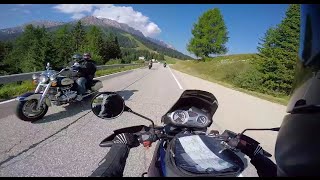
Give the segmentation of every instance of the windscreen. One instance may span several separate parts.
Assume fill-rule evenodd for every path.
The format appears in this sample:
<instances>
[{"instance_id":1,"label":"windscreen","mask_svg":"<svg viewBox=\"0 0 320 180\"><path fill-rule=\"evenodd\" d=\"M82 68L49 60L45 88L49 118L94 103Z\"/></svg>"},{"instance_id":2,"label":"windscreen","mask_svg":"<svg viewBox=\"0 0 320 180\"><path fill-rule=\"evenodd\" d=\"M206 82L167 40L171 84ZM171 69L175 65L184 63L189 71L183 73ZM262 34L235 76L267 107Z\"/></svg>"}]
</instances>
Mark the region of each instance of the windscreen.
<instances>
[{"instance_id":1,"label":"windscreen","mask_svg":"<svg viewBox=\"0 0 320 180\"><path fill-rule=\"evenodd\" d=\"M193 106L200 109L205 109L208 111L209 115L208 119L209 118L212 119L212 117L216 111L218 107L218 102L215 96L211 93L205 91L197 90L185 90L182 94L178 100L170 109L166 114L174 111L183 107L189 106ZM165 118L165 114L162 118L163 119Z\"/></svg>"}]
</instances>

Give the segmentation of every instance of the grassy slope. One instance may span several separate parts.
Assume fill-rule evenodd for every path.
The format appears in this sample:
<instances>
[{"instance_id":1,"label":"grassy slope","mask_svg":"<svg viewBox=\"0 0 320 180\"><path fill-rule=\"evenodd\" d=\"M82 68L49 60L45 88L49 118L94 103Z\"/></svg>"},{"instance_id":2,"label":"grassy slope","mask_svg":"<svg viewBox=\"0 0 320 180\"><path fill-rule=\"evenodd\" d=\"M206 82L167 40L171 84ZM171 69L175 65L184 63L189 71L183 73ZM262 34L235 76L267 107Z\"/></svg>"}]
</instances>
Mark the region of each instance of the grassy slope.
<instances>
[{"instance_id":1,"label":"grassy slope","mask_svg":"<svg viewBox=\"0 0 320 180\"><path fill-rule=\"evenodd\" d=\"M250 64L248 62L252 56L252 54L245 54L241 55L234 55L221 57L217 57L208 59L204 62L186 61L178 61L171 67L177 70L200 78L213 82L217 83L226 87L234 89L266 100L284 105L288 104L289 97L287 96L279 97L275 97L270 95L264 94L257 92L251 91L237 87L232 84L232 79L239 73L247 68L249 68ZM245 60L247 61L240 61Z\"/></svg>"},{"instance_id":2,"label":"grassy slope","mask_svg":"<svg viewBox=\"0 0 320 180\"><path fill-rule=\"evenodd\" d=\"M151 49L147 47L138 40L131 35L126 33L125 34L121 34L131 39L132 40L134 40L137 44L139 46L134 49L138 50L148 50L149 52L158 53L158 52ZM165 61L169 64L176 64L174 63L178 62L182 60L175 58L165 55L164 54Z\"/></svg>"},{"instance_id":3,"label":"grassy slope","mask_svg":"<svg viewBox=\"0 0 320 180\"><path fill-rule=\"evenodd\" d=\"M156 51L154 51L150 49L143 44L138 40L133 37L132 35L128 34L122 34L125 36L131 39L132 40L134 40L137 44L139 46L134 49L139 50L148 50L150 52L159 53Z\"/></svg>"}]
</instances>

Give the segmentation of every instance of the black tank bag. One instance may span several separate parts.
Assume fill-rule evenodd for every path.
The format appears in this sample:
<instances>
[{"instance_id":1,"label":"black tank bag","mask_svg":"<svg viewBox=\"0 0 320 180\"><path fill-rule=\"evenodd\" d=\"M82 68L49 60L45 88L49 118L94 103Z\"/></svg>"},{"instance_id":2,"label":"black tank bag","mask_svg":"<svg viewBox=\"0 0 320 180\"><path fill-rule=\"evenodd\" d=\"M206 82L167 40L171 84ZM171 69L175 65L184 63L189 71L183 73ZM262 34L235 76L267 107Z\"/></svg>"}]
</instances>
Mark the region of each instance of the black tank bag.
<instances>
[{"instance_id":1,"label":"black tank bag","mask_svg":"<svg viewBox=\"0 0 320 180\"><path fill-rule=\"evenodd\" d=\"M166 172L165 176L170 177L233 177L238 176L242 172L244 168L244 164L240 157L236 155L232 150L226 149L220 144L221 142L205 135L178 134L168 145L167 152L165 158L165 162L166 166L165 170ZM195 150L199 152L193 151Z\"/></svg>"}]
</instances>

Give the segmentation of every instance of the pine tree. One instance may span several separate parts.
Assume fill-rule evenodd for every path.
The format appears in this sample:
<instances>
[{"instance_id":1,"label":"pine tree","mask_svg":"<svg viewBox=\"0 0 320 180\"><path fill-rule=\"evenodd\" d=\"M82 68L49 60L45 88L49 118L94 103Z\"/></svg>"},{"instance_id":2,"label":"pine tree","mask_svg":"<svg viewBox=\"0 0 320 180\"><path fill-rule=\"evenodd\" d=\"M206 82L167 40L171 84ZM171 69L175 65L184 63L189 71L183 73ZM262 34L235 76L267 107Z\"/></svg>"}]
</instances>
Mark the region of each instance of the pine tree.
<instances>
[{"instance_id":1,"label":"pine tree","mask_svg":"<svg viewBox=\"0 0 320 180\"><path fill-rule=\"evenodd\" d=\"M122 54L121 56L121 52L120 45L119 45L117 36L115 36L114 44L115 46L115 58L119 59L120 57L121 59Z\"/></svg>"},{"instance_id":2,"label":"pine tree","mask_svg":"<svg viewBox=\"0 0 320 180\"><path fill-rule=\"evenodd\" d=\"M81 47L82 52L89 52L91 55L93 60L95 60L97 64L104 64L105 62L102 55L103 53L103 35L102 31L99 27L95 26L92 26L86 34L85 39L85 44L83 44L82 49Z\"/></svg>"},{"instance_id":3,"label":"pine tree","mask_svg":"<svg viewBox=\"0 0 320 180\"><path fill-rule=\"evenodd\" d=\"M85 36L86 34L83 26L81 22L82 21L78 21L74 28L73 27L72 34L73 45L73 49L76 53L76 51L80 51L79 50L84 43L85 41Z\"/></svg>"},{"instance_id":4,"label":"pine tree","mask_svg":"<svg viewBox=\"0 0 320 180\"><path fill-rule=\"evenodd\" d=\"M56 56L53 63L54 67L60 68L65 66L68 65L73 54L72 41L72 36L68 29L68 26L66 25L57 30L53 35L53 44L54 48L56 51Z\"/></svg>"},{"instance_id":5,"label":"pine tree","mask_svg":"<svg viewBox=\"0 0 320 180\"><path fill-rule=\"evenodd\" d=\"M198 57L207 57L212 54L224 54L228 51L225 45L228 40L228 34L226 25L225 25L223 17L218 8L213 9L209 10L199 17L198 23L194 24L193 28L192 33L194 37L192 38L187 46L188 51L195 54Z\"/></svg>"},{"instance_id":6,"label":"pine tree","mask_svg":"<svg viewBox=\"0 0 320 180\"><path fill-rule=\"evenodd\" d=\"M108 61L108 60L113 59L121 58L121 51L117 38L114 34L111 33L110 32L104 41L103 46L103 55L104 59Z\"/></svg>"},{"instance_id":7,"label":"pine tree","mask_svg":"<svg viewBox=\"0 0 320 180\"><path fill-rule=\"evenodd\" d=\"M5 63L5 61L8 57L8 56L11 51L13 47L12 43L10 42L1 42L0 40L0 74L2 75L6 74L10 74L9 67L9 65Z\"/></svg>"},{"instance_id":8,"label":"pine tree","mask_svg":"<svg viewBox=\"0 0 320 180\"><path fill-rule=\"evenodd\" d=\"M266 33L264 38L260 44L262 46L258 47L259 53L259 58L255 60L258 71L263 74L262 77L262 85L265 91L272 91L278 94L289 94L291 90L292 85L294 76L294 70L297 58L298 58L299 39L300 27L300 5L294 4L289 6L288 10L286 12L286 16L279 25L275 28L270 28Z\"/></svg>"}]
</instances>

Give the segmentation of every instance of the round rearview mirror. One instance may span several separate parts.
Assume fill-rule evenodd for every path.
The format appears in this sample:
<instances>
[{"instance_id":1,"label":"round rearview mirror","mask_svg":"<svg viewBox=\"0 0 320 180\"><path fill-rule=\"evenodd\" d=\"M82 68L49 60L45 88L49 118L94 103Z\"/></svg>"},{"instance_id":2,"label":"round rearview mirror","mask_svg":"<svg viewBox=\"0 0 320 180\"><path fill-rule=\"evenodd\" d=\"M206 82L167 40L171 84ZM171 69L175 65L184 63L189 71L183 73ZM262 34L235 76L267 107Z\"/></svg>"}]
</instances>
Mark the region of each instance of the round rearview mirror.
<instances>
[{"instance_id":1,"label":"round rearview mirror","mask_svg":"<svg viewBox=\"0 0 320 180\"><path fill-rule=\"evenodd\" d=\"M125 104L123 99L121 96L114 92L103 92L98 94L93 98L93 99L91 103L91 107L94 114L99 117L105 119L112 119L116 118L122 114L124 110L125 106Z\"/></svg>"}]
</instances>

